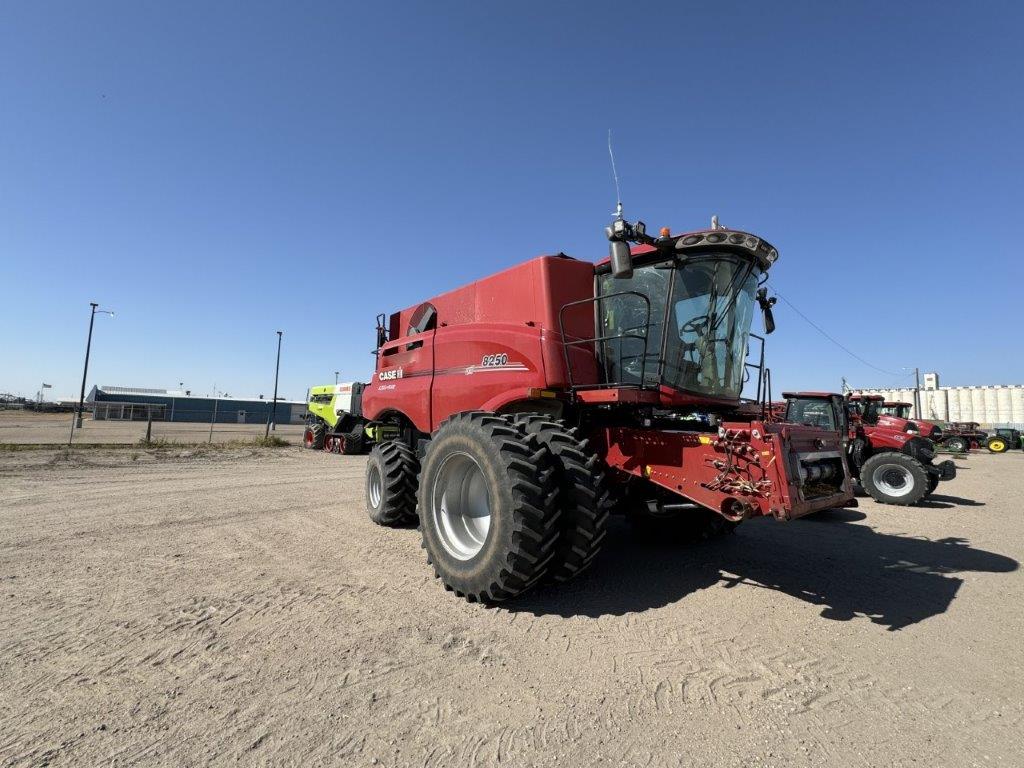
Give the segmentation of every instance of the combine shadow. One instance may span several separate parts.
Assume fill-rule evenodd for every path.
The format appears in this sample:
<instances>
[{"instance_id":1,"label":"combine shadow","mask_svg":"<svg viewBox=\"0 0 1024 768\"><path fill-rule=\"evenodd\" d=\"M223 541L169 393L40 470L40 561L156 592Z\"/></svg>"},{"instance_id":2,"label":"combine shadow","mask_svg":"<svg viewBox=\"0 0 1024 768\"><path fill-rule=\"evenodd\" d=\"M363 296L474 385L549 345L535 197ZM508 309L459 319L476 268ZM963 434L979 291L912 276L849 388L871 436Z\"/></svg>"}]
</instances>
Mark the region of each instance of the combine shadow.
<instances>
[{"instance_id":1,"label":"combine shadow","mask_svg":"<svg viewBox=\"0 0 1024 768\"><path fill-rule=\"evenodd\" d=\"M698 590L721 584L729 588L758 588L775 590L821 607L821 617L845 622L861 615L893 632L946 611L964 581L955 574L967 572L1005 573L1016 570L1019 564L1009 557L971 547L966 540L957 538L933 540L877 532L865 524L856 524L866 516L854 510L832 510L786 524L764 519L747 522L734 535L700 545L650 541L637 536L623 519L614 519L604 551L589 572L569 584L543 587L503 607L508 611L548 615L597 617L639 612L671 604Z\"/></svg>"}]
</instances>

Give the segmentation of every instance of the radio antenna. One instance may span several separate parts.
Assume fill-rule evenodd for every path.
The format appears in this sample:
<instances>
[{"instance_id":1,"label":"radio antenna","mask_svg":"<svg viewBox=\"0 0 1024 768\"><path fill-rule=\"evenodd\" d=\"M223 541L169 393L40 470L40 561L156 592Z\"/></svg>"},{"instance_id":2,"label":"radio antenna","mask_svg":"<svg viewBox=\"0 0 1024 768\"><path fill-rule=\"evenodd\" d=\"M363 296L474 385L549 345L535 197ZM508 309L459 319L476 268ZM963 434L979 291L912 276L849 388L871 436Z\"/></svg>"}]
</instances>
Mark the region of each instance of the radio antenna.
<instances>
[{"instance_id":1,"label":"radio antenna","mask_svg":"<svg viewBox=\"0 0 1024 768\"><path fill-rule=\"evenodd\" d=\"M616 191L617 205L615 215L617 220L623 220L623 208L621 198L619 183L612 144L612 132L610 128L608 131L608 148Z\"/></svg>"}]
</instances>

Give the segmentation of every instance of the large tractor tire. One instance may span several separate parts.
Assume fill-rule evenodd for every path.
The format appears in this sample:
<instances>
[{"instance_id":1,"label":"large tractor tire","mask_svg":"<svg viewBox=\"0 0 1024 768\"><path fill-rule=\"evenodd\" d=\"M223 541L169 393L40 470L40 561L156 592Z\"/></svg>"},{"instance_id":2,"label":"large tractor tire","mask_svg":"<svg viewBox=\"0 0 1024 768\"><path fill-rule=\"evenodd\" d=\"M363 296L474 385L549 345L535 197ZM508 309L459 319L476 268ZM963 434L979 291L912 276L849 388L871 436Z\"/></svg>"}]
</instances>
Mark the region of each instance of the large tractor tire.
<instances>
[{"instance_id":1,"label":"large tractor tire","mask_svg":"<svg viewBox=\"0 0 1024 768\"><path fill-rule=\"evenodd\" d=\"M409 526L416 524L416 492L419 463L414 452L404 443L393 440L375 445L367 461L366 484L367 511L371 520L380 525L391 527Z\"/></svg>"},{"instance_id":2,"label":"large tractor tire","mask_svg":"<svg viewBox=\"0 0 1024 768\"><path fill-rule=\"evenodd\" d=\"M548 416L536 414L518 414L512 418L529 433L536 436L550 451L555 467L556 483L559 489L559 536L548 579L557 582L567 581L587 569L600 552L606 533L609 507L605 476L599 457L589 447L588 441L579 439L575 430Z\"/></svg>"},{"instance_id":3,"label":"large tractor tire","mask_svg":"<svg viewBox=\"0 0 1024 768\"><path fill-rule=\"evenodd\" d=\"M865 491L876 501L883 504L904 505L912 505L918 503L928 492L928 482L929 474L917 459L902 453L888 451L871 455L861 468L860 481Z\"/></svg>"},{"instance_id":4,"label":"large tractor tire","mask_svg":"<svg viewBox=\"0 0 1024 768\"><path fill-rule=\"evenodd\" d=\"M303 442L304 448L312 450L319 450L323 448L324 444L326 431L323 423L319 422L307 423L304 433Z\"/></svg>"},{"instance_id":5,"label":"large tractor tire","mask_svg":"<svg viewBox=\"0 0 1024 768\"><path fill-rule=\"evenodd\" d=\"M560 531L555 468L549 451L542 442L508 417L485 412L468 412L453 415L440 426L427 448L420 475L418 508L423 545L429 562L445 587L470 601L499 602L521 594L547 575L555 556Z\"/></svg>"},{"instance_id":6,"label":"large tractor tire","mask_svg":"<svg viewBox=\"0 0 1024 768\"><path fill-rule=\"evenodd\" d=\"M986 448L992 453L1005 453L1009 447L1009 443L1005 438L998 436L993 436L988 438L986 444Z\"/></svg>"},{"instance_id":7,"label":"large tractor tire","mask_svg":"<svg viewBox=\"0 0 1024 768\"><path fill-rule=\"evenodd\" d=\"M959 453L967 453L971 445L965 437L955 436L947 439L943 443L945 447L951 451Z\"/></svg>"},{"instance_id":8,"label":"large tractor tire","mask_svg":"<svg viewBox=\"0 0 1024 768\"><path fill-rule=\"evenodd\" d=\"M358 426L350 432L342 435L341 440L341 453L347 455L362 455L365 451L365 436L361 426Z\"/></svg>"},{"instance_id":9,"label":"large tractor tire","mask_svg":"<svg viewBox=\"0 0 1024 768\"><path fill-rule=\"evenodd\" d=\"M929 473L928 475L927 490L925 497L930 496L937 488L939 484L940 480L939 476L935 474Z\"/></svg>"}]
</instances>

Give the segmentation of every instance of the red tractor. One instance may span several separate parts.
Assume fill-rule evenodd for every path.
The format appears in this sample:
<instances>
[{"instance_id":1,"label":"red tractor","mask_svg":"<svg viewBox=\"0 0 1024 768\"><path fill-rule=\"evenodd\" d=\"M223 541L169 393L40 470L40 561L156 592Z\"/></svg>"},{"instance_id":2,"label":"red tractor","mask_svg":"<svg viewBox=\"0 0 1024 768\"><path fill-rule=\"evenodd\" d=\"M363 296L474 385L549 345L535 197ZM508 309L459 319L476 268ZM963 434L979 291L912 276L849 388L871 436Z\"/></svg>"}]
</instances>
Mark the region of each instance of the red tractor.
<instances>
[{"instance_id":1,"label":"red tractor","mask_svg":"<svg viewBox=\"0 0 1024 768\"><path fill-rule=\"evenodd\" d=\"M849 464L864 490L880 503L912 505L934 492L940 480L949 480L955 478L956 470L954 462L947 460L935 465L935 441L942 441L942 430L929 422L904 418L884 413L884 398L880 395L853 395L848 398L849 430Z\"/></svg>"},{"instance_id":2,"label":"red tractor","mask_svg":"<svg viewBox=\"0 0 1024 768\"><path fill-rule=\"evenodd\" d=\"M751 320L758 305L770 334L772 300L760 286L777 257L776 249L756 235L717 227L680 235L648 236L642 222L631 224L620 217L607 229L612 257L597 264L561 255L539 257L403 310L378 319L376 369L362 396L362 414L376 443L367 462L367 513L379 525L419 525L427 557L444 586L471 601L495 602L511 598L544 580L564 581L586 569L600 551L610 510L695 521L715 532L727 531L746 518L768 514L782 521L854 502L839 434L818 428L768 423L763 417L766 404L740 400L744 382L753 368L761 385L764 365L747 362Z\"/></svg>"}]
</instances>

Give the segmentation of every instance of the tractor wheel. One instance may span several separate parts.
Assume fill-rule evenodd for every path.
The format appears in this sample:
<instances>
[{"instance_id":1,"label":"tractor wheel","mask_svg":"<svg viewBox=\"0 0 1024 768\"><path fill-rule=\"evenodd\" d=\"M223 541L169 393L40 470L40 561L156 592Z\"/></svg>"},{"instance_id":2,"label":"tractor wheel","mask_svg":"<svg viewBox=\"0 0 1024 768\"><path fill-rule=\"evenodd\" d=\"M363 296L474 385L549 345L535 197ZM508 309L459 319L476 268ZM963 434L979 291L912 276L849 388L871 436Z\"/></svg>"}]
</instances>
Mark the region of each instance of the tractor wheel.
<instances>
[{"instance_id":1,"label":"tractor wheel","mask_svg":"<svg viewBox=\"0 0 1024 768\"><path fill-rule=\"evenodd\" d=\"M351 432L341 436L341 446L340 453L347 455L359 455L365 452L365 440L362 428L357 428Z\"/></svg>"},{"instance_id":2,"label":"tractor wheel","mask_svg":"<svg viewBox=\"0 0 1024 768\"><path fill-rule=\"evenodd\" d=\"M1003 438L998 436L994 436L987 439L986 446L991 453L1003 453L1007 451L1009 446L1007 441Z\"/></svg>"},{"instance_id":3,"label":"tractor wheel","mask_svg":"<svg viewBox=\"0 0 1024 768\"><path fill-rule=\"evenodd\" d=\"M535 435L549 450L554 461L560 508L559 537L555 555L547 579L559 582L567 581L585 570L597 556L605 538L609 507L604 471L596 454L590 449L587 441L579 438L575 429L567 429L564 424L547 416L536 414L517 414L512 419L529 433Z\"/></svg>"},{"instance_id":4,"label":"tractor wheel","mask_svg":"<svg viewBox=\"0 0 1024 768\"><path fill-rule=\"evenodd\" d=\"M380 525L391 527L413 525L417 521L416 510L416 492L419 463L413 450L403 443L393 440L376 445L371 452L367 462L366 487L367 510L371 520Z\"/></svg>"},{"instance_id":5,"label":"tractor wheel","mask_svg":"<svg viewBox=\"0 0 1024 768\"><path fill-rule=\"evenodd\" d=\"M453 415L441 425L429 444L420 476L419 512L422 541L429 562L444 586L470 601L497 602L520 594L548 575L559 539L559 516L554 466L551 455L540 439L507 417L485 412L467 412Z\"/></svg>"},{"instance_id":6,"label":"tractor wheel","mask_svg":"<svg viewBox=\"0 0 1024 768\"><path fill-rule=\"evenodd\" d=\"M931 495L937 488L939 484L940 480L939 476L935 474L929 473L928 477L926 497Z\"/></svg>"},{"instance_id":7,"label":"tractor wheel","mask_svg":"<svg viewBox=\"0 0 1024 768\"><path fill-rule=\"evenodd\" d=\"M326 432L323 424L319 422L308 423L304 432L303 441L304 448L312 450L319 450L323 448Z\"/></svg>"},{"instance_id":8,"label":"tractor wheel","mask_svg":"<svg viewBox=\"0 0 1024 768\"><path fill-rule=\"evenodd\" d=\"M928 491L928 473L917 459L902 453L887 451L875 454L868 458L861 469L860 479L865 491L876 501L883 504L912 505L920 501Z\"/></svg>"},{"instance_id":9,"label":"tractor wheel","mask_svg":"<svg viewBox=\"0 0 1024 768\"><path fill-rule=\"evenodd\" d=\"M964 437L953 436L944 441L944 446L951 451L959 453L964 453L968 451L970 446L968 441Z\"/></svg>"}]
</instances>

